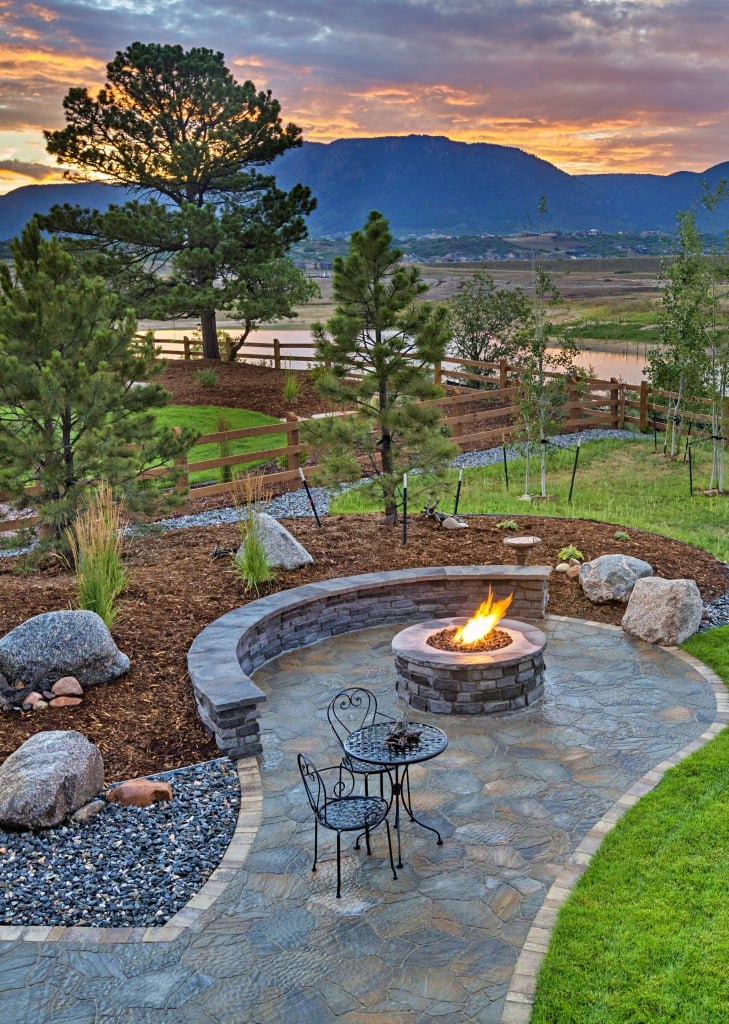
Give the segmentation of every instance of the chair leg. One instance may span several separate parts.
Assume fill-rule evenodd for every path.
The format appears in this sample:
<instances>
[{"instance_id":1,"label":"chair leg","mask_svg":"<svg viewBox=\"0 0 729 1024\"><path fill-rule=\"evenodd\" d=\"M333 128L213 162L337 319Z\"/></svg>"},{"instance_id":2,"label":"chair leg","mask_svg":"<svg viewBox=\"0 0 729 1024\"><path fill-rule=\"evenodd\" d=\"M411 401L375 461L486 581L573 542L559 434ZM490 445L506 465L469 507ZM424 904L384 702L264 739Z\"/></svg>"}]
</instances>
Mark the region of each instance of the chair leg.
<instances>
[{"instance_id":1,"label":"chair leg","mask_svg":"<svg viewBox=\"0 0 729 1024\"><path fill-rule=\"evenodd\" d=\"M336 895L339 899L341 895L341 837L340 832L337 832L337 888Z\"/></svg>"},{"instance_id":2,"label":"chair leg","mask_svg":"<svg viewBox=\"0 0 729 1024\"><path fill-rule=\"evenodd\" d=\"M368 786L368 781L369 775L365 773L364 778L364 792L366 797L370 796L369 795Z\"/></svg>"},{"instance_id":3,"label":"chair leg","mask_svg":"<svg viewBox=\"0 0 729 1024\"><path fill-rule=\"evenodd\" d=\"M316 869L318 857L318 822L316 818L315 819L314 856L314 863L313 861L312 871L316 873Z\"/></svg>"},{"instance_id":4,"label":"chair leg","mask_svg":"<svg viewBox=\"0 0 729 1024\"><path fill-rule=\"evenodd\" d=\"M368 856L372 855L371 854L370 840L369 829L365 827L366 847Z\"/></svg>"},{"instance_id":5,"label":"chair leg","mask_svg":"<svg viewBox=\"0 0 729 1024\"><path fill-rule=\"evenodd\" d=\"M385 817L385 823L387 832L387 836L389 855L390 863L394 879L397 880L397 875L395 870L395 866L394 862L390 828L388 820Z\"/></svg>"}]
</instances>

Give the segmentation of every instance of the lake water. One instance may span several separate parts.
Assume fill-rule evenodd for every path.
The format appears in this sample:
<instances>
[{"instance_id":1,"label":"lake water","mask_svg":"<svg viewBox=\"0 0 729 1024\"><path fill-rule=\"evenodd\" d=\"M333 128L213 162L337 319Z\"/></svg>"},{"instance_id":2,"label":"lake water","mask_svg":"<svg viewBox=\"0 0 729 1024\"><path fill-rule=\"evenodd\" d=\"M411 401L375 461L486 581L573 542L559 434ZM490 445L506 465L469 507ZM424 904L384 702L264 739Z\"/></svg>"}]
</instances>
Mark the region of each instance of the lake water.
<instances>
[{"instance_id":1,"label":"lake water","mask_svg":"<svg viewBox=\"0 0 729 1024\"><path fill-rule=\"evenodd\" d=\"M580 353L576 359L577 366L586 368L591 367L596 378L608 380L613 377L631 384L638 384L644 377L643 370L647 361L647 345L626 344L616 343L611 351L593 349ZM310 331L306 329L268 329L252 332L239 357L245 361L255 363L263 359L271 359L273 338L280 339L282 360L293 368L300 368L306 365L308 359L315 355ZM194 339L194 330L190 328L169 329L151 324L140 325L140 330L152 328L158 341L171 340L181 341L184 336ZM231 333L235 334L235 329L231 327ZM225 323L220 328L226 330Z\"/></svg>"}]
</instances>

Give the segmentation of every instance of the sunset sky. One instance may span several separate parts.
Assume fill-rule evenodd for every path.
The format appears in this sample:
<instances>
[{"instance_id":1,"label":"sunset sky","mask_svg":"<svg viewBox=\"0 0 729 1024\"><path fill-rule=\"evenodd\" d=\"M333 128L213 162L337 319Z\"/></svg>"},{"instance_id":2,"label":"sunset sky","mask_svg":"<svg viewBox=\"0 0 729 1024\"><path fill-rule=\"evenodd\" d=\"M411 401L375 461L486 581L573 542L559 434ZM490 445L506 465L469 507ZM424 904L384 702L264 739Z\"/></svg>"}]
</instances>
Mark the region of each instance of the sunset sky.
<instances>
[{"instance_id":1,"label":"sunset sky","mask_svg":"<svg viewBox=\"0 0 729 1024\"><path fill-rule=\"evenodd\" d=\"M41 129L63 126L62 99L71 85L101 86L107 61L135 40L206 46L223 51L234 76L271 89L282 104L284 118L301 125L308 140L410 133L446 135L464 141L482 141L518 146L570 172L703 170L729 158L729 2L725 0L305 0L279 0L269 7L265 0L220 0L214 5L188 0L53 0L47 3L0 0L1 45L0 114L0 193L28 183L59 180L60 174L46 155Z\"/></svg>"}]
</instances>

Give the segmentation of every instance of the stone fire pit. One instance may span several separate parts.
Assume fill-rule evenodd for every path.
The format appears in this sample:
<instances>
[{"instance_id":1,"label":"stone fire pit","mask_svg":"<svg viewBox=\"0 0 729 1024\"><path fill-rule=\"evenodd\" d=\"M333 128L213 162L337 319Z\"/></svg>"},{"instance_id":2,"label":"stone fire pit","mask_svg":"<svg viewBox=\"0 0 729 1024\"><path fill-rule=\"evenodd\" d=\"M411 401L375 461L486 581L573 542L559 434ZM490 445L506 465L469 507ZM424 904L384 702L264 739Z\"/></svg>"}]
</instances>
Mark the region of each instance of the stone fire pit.
<instances>
[{"instance_id":1,"label":"stone fire pit","mask_svg":"<svg viewBox=\"0 0 729 1024\"><path fill-rule=\"evenodd\" d=\"M393 637L392 646L396 669L396 685L399 696L417 710L449 714L488 714L518 709L534 703L542 696L544 687L544 667L543 652L546 645L546 636L539 628L516 620L502 619L497 628L510 636L511 644L489 652L468 652L440 650L428 644L428 638L441 630L466 625L467 617L429 620L406 628Z\"/></svg>"}]
</instances>

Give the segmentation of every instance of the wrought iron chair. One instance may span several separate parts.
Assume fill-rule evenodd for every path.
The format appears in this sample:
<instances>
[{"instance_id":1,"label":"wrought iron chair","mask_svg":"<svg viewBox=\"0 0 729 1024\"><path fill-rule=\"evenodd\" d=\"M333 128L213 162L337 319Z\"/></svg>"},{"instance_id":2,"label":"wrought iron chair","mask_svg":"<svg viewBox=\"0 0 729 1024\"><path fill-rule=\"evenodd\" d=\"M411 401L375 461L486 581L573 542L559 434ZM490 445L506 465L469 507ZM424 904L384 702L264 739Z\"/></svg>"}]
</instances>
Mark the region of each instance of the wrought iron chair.
<instances>
[{"instance_id":1,"label":"wrought iron chair","mask_svg":"<svg viewBox=\"0 0 729 1024\"><path fill-rule=\"evenodd\" d=\"M370 832L384 822L386 828L390 863L394 880L396 877L390 830L387 815L390 806L384 799L377 797L354 795L355 780L353 775L343 764L318 770L305 755L300 753L298 757L298 763L308 800L314 814L315 829L314 836L314 858L312 871L316 871L318 856L318 830L320 825L337 833L337 898L341 897L341 832L359 832L354 848L359 849L360 834L365 834L367 854L371 855Z\"/></svg>"},{"instance_id":2,"label":"wrought iron chair","mask_svg":"<svg viewBox=\"0 0 729 1024\"><path fill-rule=\"evenodd\" d=\"M384 721L395 722L392 718L379 712L376 697L372 692L363 687L350 687L342 690L333 697L327 709L327 716L331 727L340 745L344 750L344 737L365 726ZM389 771L386 765L368 763L351 757L345 753L343 760L344 766L353 774L363 776L365 795L369 795L368 778L374 775L379 775L380 797L384 797L384 775Z\"/></svg>"}]
</instances>

